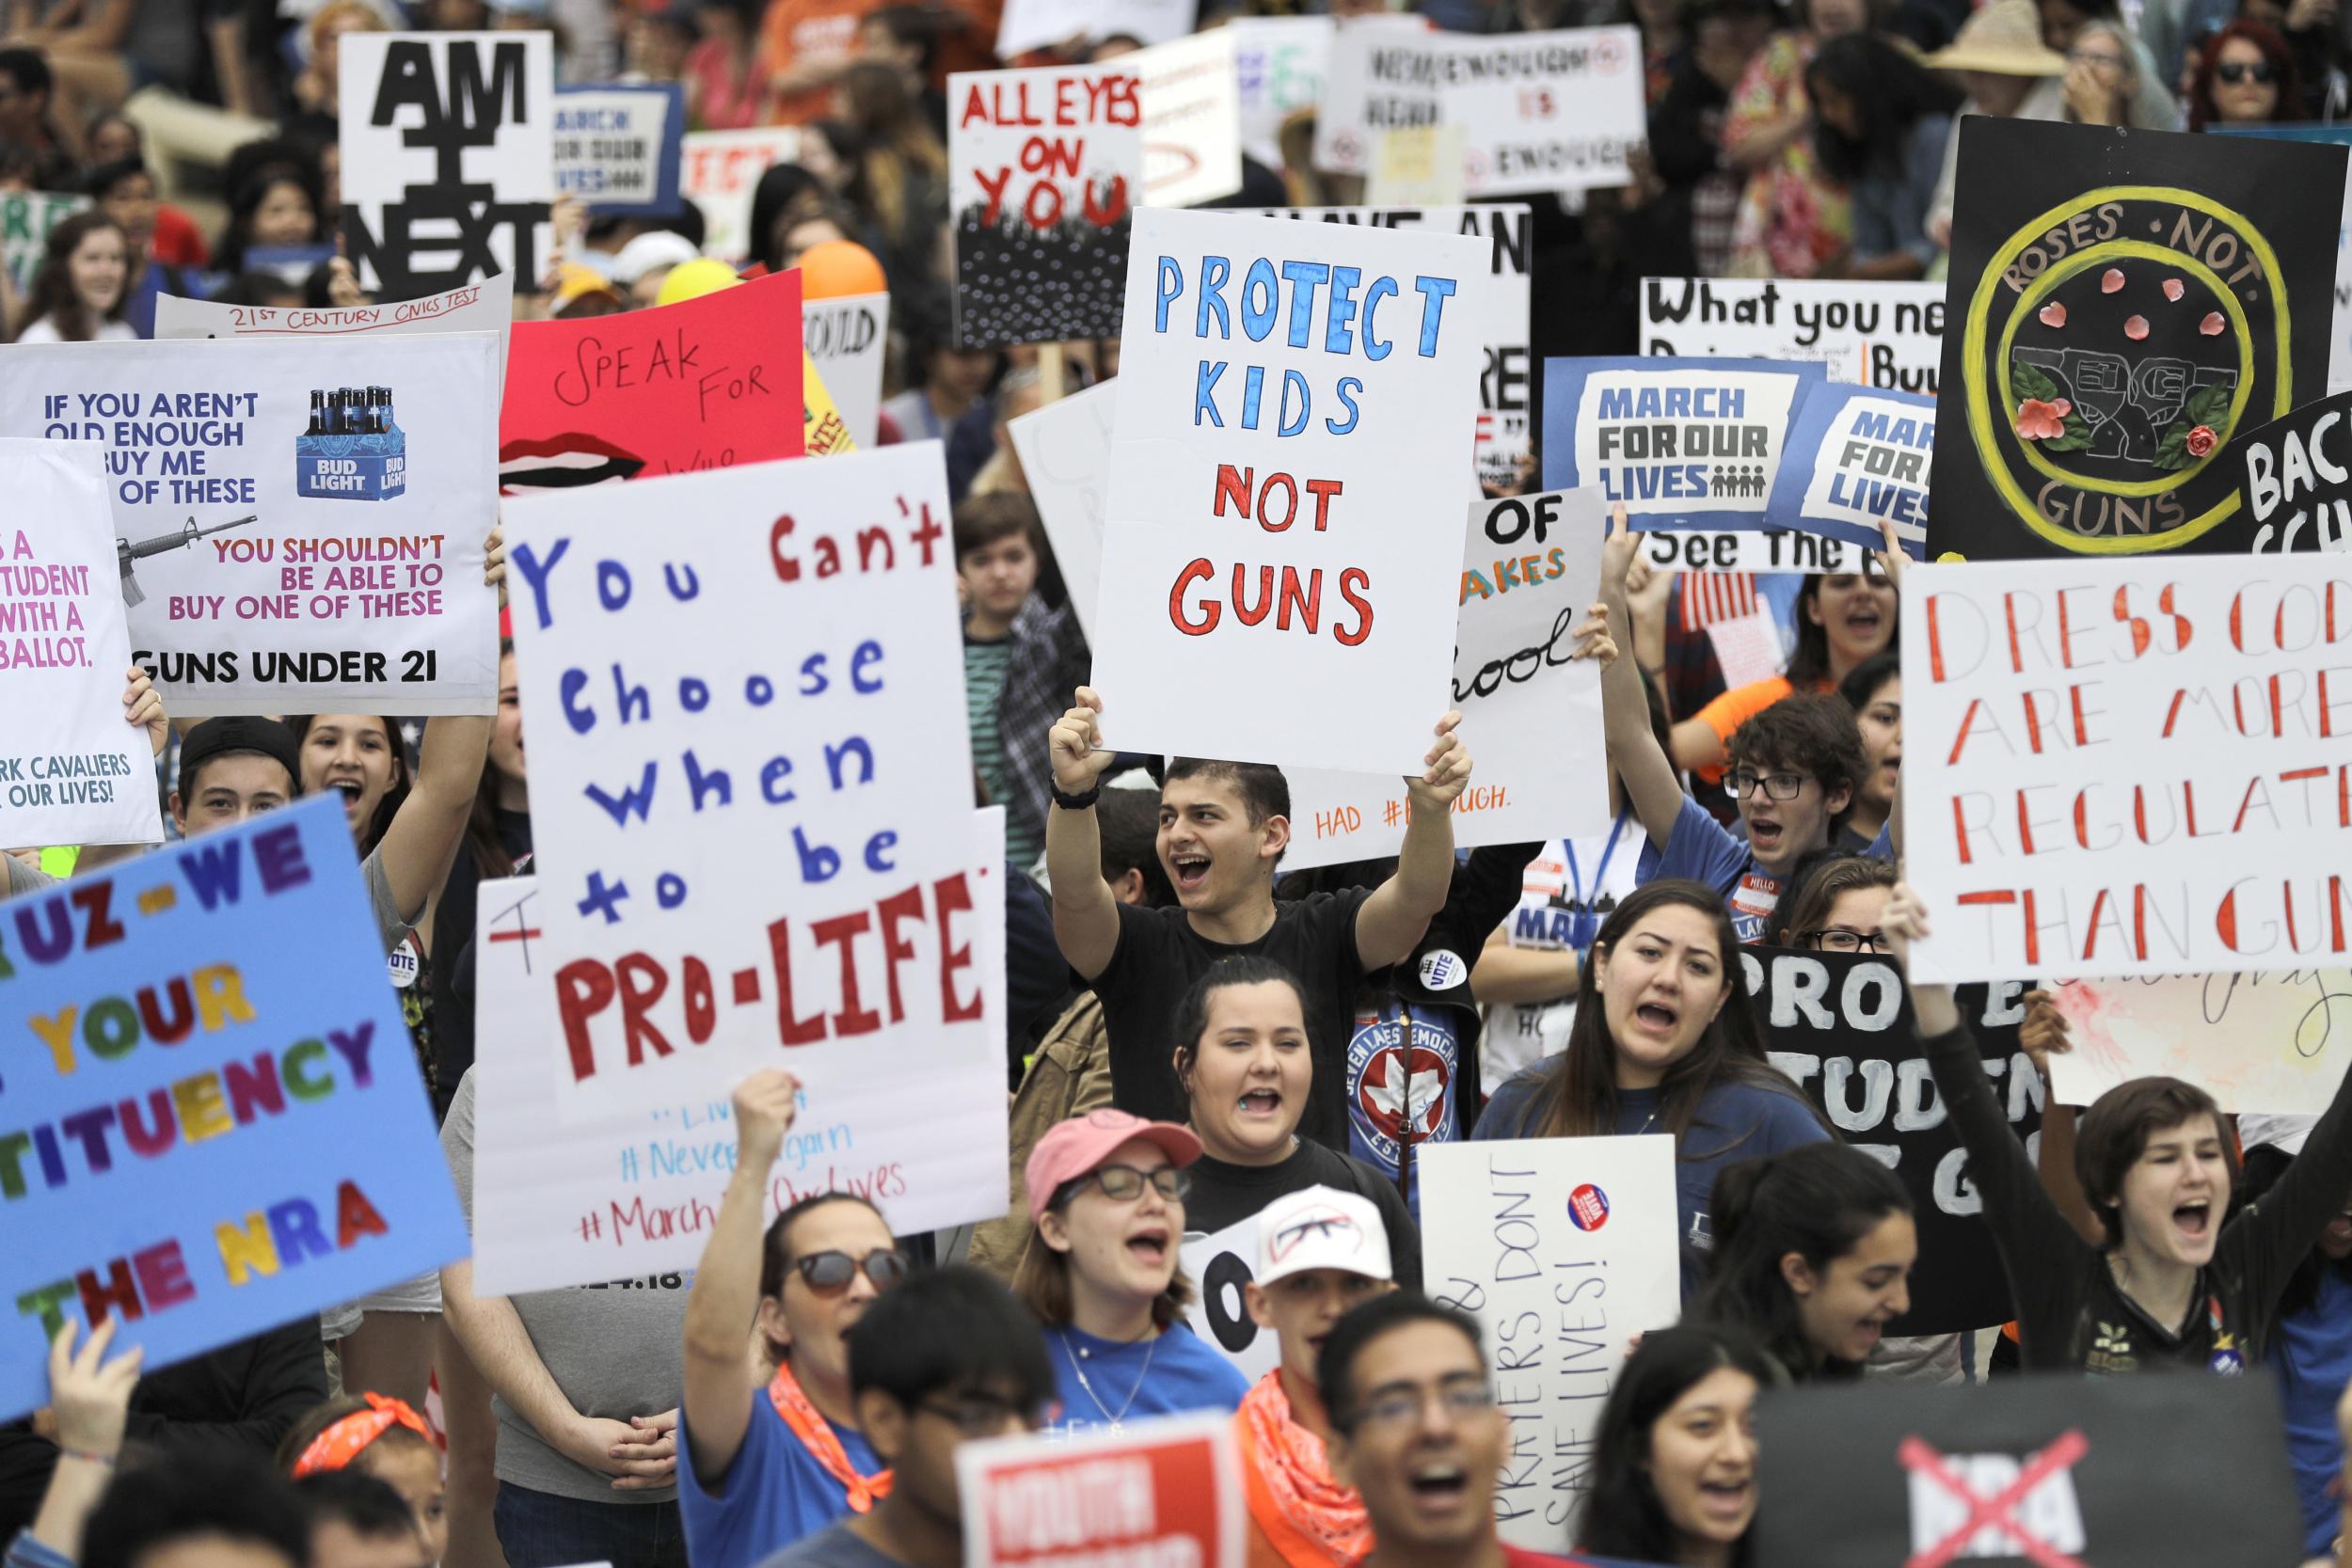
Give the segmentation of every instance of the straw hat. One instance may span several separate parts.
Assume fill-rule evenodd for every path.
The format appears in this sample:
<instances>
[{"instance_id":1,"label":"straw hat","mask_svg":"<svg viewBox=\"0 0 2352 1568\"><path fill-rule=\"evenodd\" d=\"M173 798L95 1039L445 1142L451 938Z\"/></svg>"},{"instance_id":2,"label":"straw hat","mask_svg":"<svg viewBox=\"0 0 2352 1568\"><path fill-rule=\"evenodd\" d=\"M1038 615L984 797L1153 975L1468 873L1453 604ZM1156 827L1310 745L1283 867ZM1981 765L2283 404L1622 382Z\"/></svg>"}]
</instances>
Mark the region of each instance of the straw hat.
<instances>
[{"instance_id":1,"label":"straw hat","mask_svg":"<svg viewBox=\"0 0 2352 1568\"><path fill-rule=\"evenodd\" d=\"M2048 48L2042 40L2038 11L2033 0L1988 0L1961 28L1952 45L1925 56L1923 63L1932 69L2036 77L2061 74L2068 65L2065 55Z\"/></svg>"}]
</instances>

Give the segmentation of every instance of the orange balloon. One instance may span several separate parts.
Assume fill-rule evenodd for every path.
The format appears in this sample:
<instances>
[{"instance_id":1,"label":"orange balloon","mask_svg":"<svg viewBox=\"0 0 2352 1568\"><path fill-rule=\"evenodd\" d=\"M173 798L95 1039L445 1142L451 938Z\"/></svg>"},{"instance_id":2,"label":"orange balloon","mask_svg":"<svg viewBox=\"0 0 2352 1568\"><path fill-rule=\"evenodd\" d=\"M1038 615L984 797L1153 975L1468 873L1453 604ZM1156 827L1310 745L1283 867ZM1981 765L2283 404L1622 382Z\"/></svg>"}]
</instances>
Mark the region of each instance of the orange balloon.
<instances>
[{"instance_id":1,"label":"orange balloon","mask_svg":"<svg viewBox=\"0 0 2352 1568\"><path fill-rule=\"evenodd\" d=\"M888 285L881 264L866 247L850 241L830 241L809 247L799 260L804 301L887 292Z\"/></svg>"}]
</instances>

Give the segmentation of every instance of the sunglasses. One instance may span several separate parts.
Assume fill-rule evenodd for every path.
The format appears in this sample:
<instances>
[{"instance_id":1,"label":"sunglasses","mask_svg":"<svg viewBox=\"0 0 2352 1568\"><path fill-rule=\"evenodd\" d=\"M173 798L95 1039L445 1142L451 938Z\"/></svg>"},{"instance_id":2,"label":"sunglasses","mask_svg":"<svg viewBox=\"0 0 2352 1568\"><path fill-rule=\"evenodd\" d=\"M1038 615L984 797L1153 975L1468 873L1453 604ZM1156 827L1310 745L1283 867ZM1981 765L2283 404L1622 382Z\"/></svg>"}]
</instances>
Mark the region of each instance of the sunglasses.
<instances>
[{"instance_id":1,"label":"sunglasses","mask_svg":"<svg viewBox=\"0 0 2352 1568\"><path fill-rule=\"evenodd\" d=\"M2231 85L2238 85L2250 79L2253 83L2265 85L2273 83L2277 77L2277 71L2271 63L2265 60L2252 63L2237 62L2227 62L2217 65L2216 73L2219 81Z\"/></svg>"},{"instance_id":2,"label":"sunglasses","mask_svg":"<svg viewBox=\"0 0 2352 1568\"><path fill-rule=\"evenodd\" d=\"M839 1250L818 1251L796 1259L793 1266L812 1291L828 1296L848 1289L856 1274L862 1271L877 1291L887 1290L904 1278L911 1268L906 1257L892 1248L878 1248L858 1259Z\"/></svg>"}]
</instances>

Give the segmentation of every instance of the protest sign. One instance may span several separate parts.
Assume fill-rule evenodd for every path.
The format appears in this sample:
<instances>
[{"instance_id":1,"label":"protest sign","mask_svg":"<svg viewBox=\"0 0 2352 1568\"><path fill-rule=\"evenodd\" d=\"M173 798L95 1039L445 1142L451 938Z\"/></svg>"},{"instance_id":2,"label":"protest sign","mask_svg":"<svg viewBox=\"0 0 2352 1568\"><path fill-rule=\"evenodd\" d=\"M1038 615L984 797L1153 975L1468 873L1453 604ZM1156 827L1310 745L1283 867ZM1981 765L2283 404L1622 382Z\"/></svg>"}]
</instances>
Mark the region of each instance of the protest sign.
<instances>
[{"instance_id":1,"label":"protest sign","mask_svg":"<svg viewBox=\"0 0 2352 1568\"><path fill-rule=\"evenodd\" d=\"M681 142L680 191L701 210L705 220L704 254L737 263L759 257L771 237L751 234L751 207L759 179L772 165L793 162L799 155L801 133L798 127L781 126L688 133Z\"/></svg>"},{"instance_id":2,"label":"protest sign","mask_svg":"<svg viewBox=\"0 0 2352 1568\"><path fill-rule=\"evenodd\" d=\"M1456 204L1466 193L1467 129L1458 123L1446 125L1420 125L1385 129L1374 135L1373 166L1365 181L1364 198L1367 204L1387 205L1412 203Z\"/></svg>"},{"instance_id":3,"label":"protest sign","mask_svg":"<svg viewBox=\"0 0 2352 1568\"><path fill-rule=\"evenodd\" d=\"M1135 215L1137 262L1129 273L1103 566L1102 603L1133 610L1099 620L1093 673L1106 699L1105 736L1118 747L1400 774L1420 771L1444 701L1460 555L1450 531L1430 529L1428 518L1459 515L1459 476L1470 446L1488 246L1465 238L1148 208ZM1305 710L1279 693L1314 692ZM1238 691L1264 692L1269 701L1232 701Z\"/></svg>"},{"instance_id":4,"label":"protest sign","mask_svg":"<svg viewBox=\"0 0 2352 1568\"><path fill-rule=\"evenodd\" d=\"M1628 152L1646 140L1640 35L1632 26L1611 26L1488 37L1388 27L1341 27L1333 40L1317 122L1313 159L1316 168L1342 173L1370 173L1377 133L1397 128L1462 125L1467 142L1465 188L1472 197L1568 191L1629 184Z\"/></svg>"},{"instance_id":5,"label":"protest sign","mask_svg":"<svg viewBox=\"0 0 2352 1568\"><path fill-rule=\"evenodd\" d=\"M115 565L103 447L96 442L0 438L0 494L8 498L8 520L0 526L0 711L10 716L0 731L0 846L158 843L163 837L152 748L146 730L125 724L121 697L132 658Z\"/></svg>"},{"instance_id":6,"label":"protest sign","mask_svg":"<svg viewBox=\"0 0 2352 1568\"><path fill-rule=\"evenodd\" d=\"M502 273L475 283L405 302L330 309L251 307L160 294L156 299L155 337L160 340L216 338L317 338L333 339L426 332L495 331L499 340L501 386L508 337L513 320L513 276Z\"/></svg>"},{"instance_id":7,"label":"protest sign","mask_svg":"<svg viewBox=\"0 0 2352 1568\"><path fill-rule=\"evenodd\" d=\"M1233 39L1228 30L1219 28L1138 51L1127 62L1140 79L1143 174L1140 205L1192 206L1226 197L1240 189L1242 181L1238 89Z\"/></svg>"},{"instance_id":8,"label":"protest sign","mask_svg":"<svg viewBox=\"0 0 2352 1568\"><path fill-rule=\"evenodd\" d=\"M2330 392L2352 389L2352 180L2347 180L2344 219L2340 228L2335 261L2333 329L2328 388ZM2205 125L2203 134L2261 136L2352 146L2352 125L2323 123L2295 124L2267 122L2243 125L2226 125L2216 122Z\"/></svg>"},{"instance_id":9,"label":"protest sign","mask_svg":"<svg viewBox=\"0 0 2352 1568\"><path fill-rule=\"evenodd\" d=\"M16 345L0 384L0 436L103 441L133 661L148 669L175 717L257 713L491 713L497 705L496 593L482 583L484 545L495 520L492 426L497 387L496 340L486 333L434 333L368 340L158 341L119 345Z\"/></svg>"},{"instance_id":10,"label":"protest sign","mask_svg":"<svg viewBox=\"0 0 2352 1568\"><path fill-rule=\"evenodd\" d=\"M506 272L535 280L551 254L548 223L555 188L553 145L556 114L552 37L547 32L432 33L356 32L339 42L341 189L344 245L363 288L386 299L412 298Z\"/></svg>"},{"instance_id":11,"label":"protest sign","mask_svg":"<svg viewBox=\"0 0 2352 1568\"><path fill-rule=\"evenodd\" d=\"M1934 910L1934 936L1915 948L1915 973L1933 981L2054 973L2084 977L2252 971L2345 962L2352 926L2352 687L2342 662L2352 635L2352 564L2331 555L2304 559L2293 572L2265 558L2201 560L2192 574L2164 562L1953 563L1905 578L1903 669L1912 752L1936 766L1904 770L1907 872Z\"/></svg>"},{"instance_id":12,"label":"protest sign","mask_svg":"<svg viewBox=\"0 0 2352 1568\"><path fill-rule=\"evenodd\" d=\"M2052 1092L2061 1104L2088 1105L2106 1090L2131 1079L2151 1076L2177 1077L2206 1090L2225 1112L2319 1115L2327 1109L2352 1058L2352 971L2339 966L2242 974L2057 982L2050 987L2055 1005L2070 1024L2070 1051L2051 1056Z\"/></svg>"},{"instance_id":13,"label":"protest sign","mask_svg":"<svg viewBox=\"0 0 2352 1568\"><path fill-rule=\"evenodd\" d=\"M1139 84L1131 65L1122 62L1104 66L956 73L949 78L949 203L953 223L955 341L963 348L995 347L1044 341L1111 336L1119 329L1134 204L1142 186L1143 162Z\"/></svg>"},{"instance_id":14,"label":"protest sign","mask_svg":"<svg viewBox=\"0 0 2352 1568\"><path fill-rule=\"evenodd\" d=\"M2012 1315L2006 1277L1963 1150L1920 1046L1901 975L1890 961L1874 957L1752 946L1740 950L1746 980L1773 1065L1795 1082L1844 1139L1890 1165L1910 1190L1919 1238L1919 1257L1910 1279L1911 1310L1886 1327L1891 1336L1940 1334L1996 1325ZM1995 1095L2030 1154L2037 1152L2043 1101L2042 1081L2018 1044L2024 982L1962 988L1956 1001L1974 1033Z\"/></svg>"},{"instance_id":15,"label":"protest sign","mask_svg":"<svg viewBox=\"0 0 2352 1568\"><path fill-rule=\"evenodd\" d=\"M2352 550L2352 390L2307 404L2249 433L2241 439L2239 486L2241 515L2253 554Z\"/></svg>"},{"instance_id":16,"label":"protest sign","mask_svg":"<svg viewBox=\"0 0 2352 1568\"><path fill-rule=\"evenodd\" d=\"M1097 641L1097 610L1112 432L1118 388L1114 382L1098 385L1014 419L1009 425L1016 452L1083 633L1091 647Z\"/></svg>"},{"instance_id":17,"label":"protest sign","mask_svg":"<svg viewBox=\"0 0 2352 1568\"><path fill-rule=\"evenodd\" d=\"M1952 392L1936 454L1932 551L1969 558L2248 551L2253 533L2240 505L2238 439L2324 392L2330 359L2331 290L2345 173L2344 149L2250 138L2233 140L1977 116L1962 119L1947 315L1957 325L1947 341L1941 384Z\"/></svg>"},{"instance_id":18,"label":"protest sign","mask_svg":"<svg viewBox=\"0 0 2352 1568\"><path fill-rule=\"evenodd\" d=\"M465 1229L435 1137L432 1113L392 990L340 800L322 797L267 814L9 903L9 1005L29 1025L9 1056L0 1185L12 1240L0 1253L0 1298L15 1303L8 1353L0 1358L0 1416L18 1416L50 1401L45 1347L65 1322L121 1319L116 1352L141 1347L149 1372L441 1265L466 1252Z\"/></svg>"},{"instance_id":19,"label":"protest sign","mask_svg":"<svg viewBox=\"0 0 2352 1568\"><path fill-rule=\"evenodd\" d=\"M2214 1564L2300 1561L2302 1517L2288 1465L2277 1399L2265 1371L2239 1377L2007 1377L1963 1388L1860 1380L1768 1391L1757 1406L1757 1489L1772 1502L1759 1512L1752 1542L1756 1568L1879 1568L1964 1563L1970 1568L2079 1568L2114 1563L2141 1568L2210 1568Z\"/></svg>"},{"instance_id":20,"label":"protest sign","mask_svg":"<svg viewBox=\"0 0 2352 1568\"><path fill-rule=\"evenodd\" d=\"M1822 363L1829 379L1888 390L1934 395L1944 350L1945 287L1942 283L1650 277L1643 281L1640 351L1646 356L1756 357Z\"/></svg>"},{"instance_id":21,"label":"protest sign","mask_svg":"<svg viewBox=\"0 0 2352 1568\"><path fill-rule=\"evenodd\" d=\"M1285 166L1279 140L1281 125L1292 114L1319 103L1335 24L1329 16L1261 17L1232 16L1221 27L1234 43L1240 126L1243 147L1248 155L1276 169Z\"/></svg>"},{"instance_id":22,"label":"protest sign","mask_svg":"<svg viewBox=\"0 0 2352 1568\"><path fill-rule=\"evenodd\" d=\"M802 340L856 446L866 450L877 444L882 377L888 343L889 294L883 293L841 296L802 303Z\"/></svg>"},{"instance_id":23,"label":"protest sign","mask_svg":"<svg viewBox=\"0 0 2352 1568\"><path fill-rule=\"evenodd\" d=\"M857 445L832 397L811 356L803 348L803 443L805 456L837 455L858 450Z\"/></svg>"},{"instance_id":24,"label":"protest sign","mask_svg":"<svg viewBox=\"0 0 2352 1568\"><path fill-rule=\"evenodd\" d=\"M1423 1267L1430 1295L1473 1315L1484 1324L1498 1403L1509 1420L1510 1446L1493 1500L1503 1542L1534 1550L1555 1548L1567 1539L1592 1482L1594 1439L1631 1338L1675 1323L1681 1307L1674 1139L1655 1135L1429 1144L1421 1149Z\"/></svg>"},{"instance_id":25,"label":"protest sign","mask_svg":"<svg viewBox=\"0 0 2352 1568\"><path fill-rule=\"evenodd\" d=\"M995 55L1007 61L1023 53L1061 45L1073 39L1098 40L1123 34L1150 46L1184 38L1192 31L1198 0L1006 0L999 19Z\"/></svg>"},{"instance_id":26,"label":"protest sign","mask_svg":"<svg viewBox=\"0 0 2352 1568\"><path fill-rule=\"evenodd\" d=\"M1246 1511L1231 1415L1217 1411L1109 1424L1073 1436L1066 1432L962 1442L955 1456L964 1530L964 1568L1050 1568L1073 1564L1146 1564L1175 1568L1243 1568Z\"/></svg>"},{"instance_id":27,"label":"protest sign","mask_svg":"<svg viewBox=\"0 0 2352 1568\"><path fill-rule=\"evenodd\" d=\"M1767 516L1777 526L1831 535L1864 549L1883 548L1880 519L1892 521L1908 554L1924 555L1935 416L1934 399L1821 382L1807 387L1798 405L1783 461L1773 483Z\"/></svg>"},{"instance_id":28,"label":"protest sign","mask_svg":"<svg viewBox=\"0 0 2352 1568\"><path fill-rule=\"evenodd\" d=\"M12 192L0 194L0 269L4 269L21 299L24 296L43 259L49 232L67 218L89 207L91 198L85 195L49 192Z\"/></svg>"},{"instance_id":29,"label":"protest sign","mask_svg":"<svg viewBox=\"0 0 2352 1568\"><path fill-rule=\"evenodd\" d=\"M1784 529L1662 529L1641 534L1638 547L1656 566L1672 571L1697 573L1764 573L1859 572L1867 570L1870 553L1863 547L1828 535Z\"/></svg>"},{"instance_id":30,"label":"protest sign","mask_svg":"<svg viewBox=\"0 0 2352 1568\"><path fill-rule=\"evenodd\" d=\"M681 149L686 119L682 87L675 82L634 86L603 85L562 87L557 93L552 153L556 194L577 197L600 214L666 216L679 212Z\"/></svg>"},{"instance_id":31,"label":"protest sign","mask_svg":"<svg viewBox=\"0 0 2352 1568\"><path fill-rule=\"evenodd\" d=\"M1820 364L1750 359L1564 358L1547 360L1543 481L1549 488L1599 488L1605 501L1625 501L1635 529L1760 528L1767 520L1768 498L1786 451L1796 405L1808 389L1826 379Z\"/></svg>"},{"instance_id":32,"label":"protest sign","mask_svg":"<svg viewBox=\"0 0 2352 1568\"><path fill-rule=\"evenodd\" d=\"M717 468L803 454L802 281L796 270L664 307L574 321L522 323L515 327L499 427L499 485L510 497Z\"/></svg>"},{"instance_id":33,"label":"protest sign","mask_svg":"<svg viewBox=\"0 0 2352 1568\"><path fill-rule=\"evenodd\" d=\"M1188 1233L1181 1246L1181 1271L1194 1285L1194 1295L1186 1309L1186 1322L1203 1342L1219 1352L1252 1382L1279 1364L1279 1340L1275 1331L1260 1328L1248 1311L1243 1288L1253 1282L1258 1249L1259 1219L1254 1213L1214 1234Z\"/></svg>"},{"instance_id":34,"label":"protest sign","mask_svg":"<svg viewBox=\"0 0 2352 1568\"><path fill-rule=\"evenodd\" d=\"M727 1086L783 1045L806 1079L970 1094L972 1063L996 1074L974 958L967 740L941 449L927 441L812 462L757 465L517 500L506 508L517 586L513 619L534 765L564 784L533 799L552 971L565 1049L552 1070L565 1120ZM647 531L646 515L691 519L692 528ZM713 1036L723 1002L732 1026Z\"/></svg>"}]
</instances>

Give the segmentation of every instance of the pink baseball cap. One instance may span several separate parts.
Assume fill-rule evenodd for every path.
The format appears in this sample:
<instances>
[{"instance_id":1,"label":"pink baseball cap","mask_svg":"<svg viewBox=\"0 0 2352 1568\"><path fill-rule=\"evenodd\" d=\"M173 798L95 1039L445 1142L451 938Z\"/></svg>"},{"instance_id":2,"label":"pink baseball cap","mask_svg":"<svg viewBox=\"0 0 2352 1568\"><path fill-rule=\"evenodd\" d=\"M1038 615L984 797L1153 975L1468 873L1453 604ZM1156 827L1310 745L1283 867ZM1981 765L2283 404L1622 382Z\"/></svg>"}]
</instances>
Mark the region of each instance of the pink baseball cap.
<instances>
[{"instance_id":1,"label":"pink baseball cap","mask_svg":"<svg viewBox=\"0 0 2352 1568\"><path fill-rule=\"evenodd\" d=\"M1035 1146L1025 1169L1031 1223L1041 1218L1057 1191L1067 1181L1095 1171L1120 1147L1137 1138L1156 1144L1178 1168L1192 1164L1202 1152L1201 1141L1189 1130L1177 1124L1146 1120L1110 1107L1101 1107L1084 1116L1061 1121L1049 1130Z\"/></svg>"}]
</instances>

